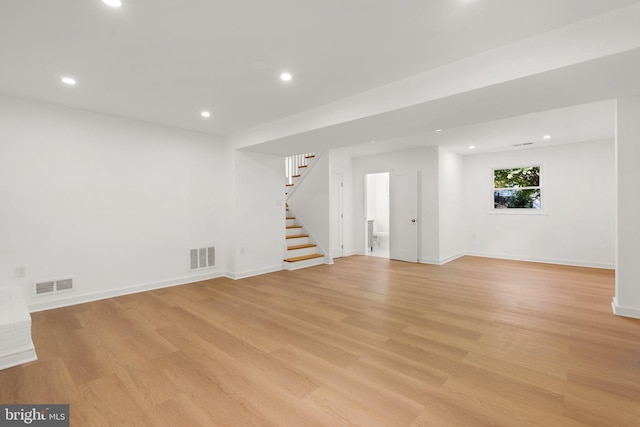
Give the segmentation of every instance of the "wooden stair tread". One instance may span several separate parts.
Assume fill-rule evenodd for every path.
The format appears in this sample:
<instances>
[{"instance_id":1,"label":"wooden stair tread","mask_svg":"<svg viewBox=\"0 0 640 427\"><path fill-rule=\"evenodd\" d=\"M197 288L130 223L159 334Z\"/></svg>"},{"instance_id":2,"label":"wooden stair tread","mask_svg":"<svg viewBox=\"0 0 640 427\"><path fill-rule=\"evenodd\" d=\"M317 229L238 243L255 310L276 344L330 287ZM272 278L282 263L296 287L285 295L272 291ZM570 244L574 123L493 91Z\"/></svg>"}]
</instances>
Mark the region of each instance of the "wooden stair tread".
<instances>
[{"instance_id":1,"label":"wooden stair tread","mask_svg":"<svg viewBox=\"0 0 640 427\"><path fill-rule=\"evenodd\" d=\"M313 259L322 257L325 255L319 254L310 254L312 255L307 255L303 256L288 258L283 261L287 262L295 262Z\"/></svg>"},{"instance_id":2,"label":"wooden stair tread","mask_svg":"<svg viewBox=\"0 0 640 427\"><path fill-rule=\"evenodd\" d=\"M286 184L287 187L291 187L295 185L293 184Z\"/></svg>"},{"instance_id":3,"label":"wooden stair tread","mask_svg":"<svg viewBox=\"0 0 640 427\"><path fill-rule=\"evenodd\" d=\"M307 165L301 165L297 167L300 169L301 168L306 168L309 166Z\"/></svg>"},{"instance_id":4,"label":"wooden stair tread","mask_svg":"<svg viewBox=\"0 0 640 427\"><path fill-rule=\"evenodd\" d=\"M315 155L309 155L304 157L307 159L315 158Z\"/></svg>"},{"instance_id":5,"label":"wooden stair tread","mask_svg":"<svg viewBox=\"0 0 640 427\"><path fill-rule=\"evenodd\" d=\"M298 225L289 225L291 226L286 226L286 229L291 229L302 228L302 226Z\"/></svg>"},{"instance_id":6,"label":"wooden stair tread","mask_svg":"<svg viewBox=\"0 0 640 427\"><path fill-rule=\"evenodd\" d=\"M294 217L286 217L286 220L293 220L296 218Z\"/></svg>"},{"instance_id":7,"label":"wooden stair tread","mask_svg":"<svg viewBox=\"0 0 640 427\"><path fill-rule=\"evenodd\" d=\"M315 247L318 245L309 243L309 244L296 245L290 246L287 247L287 250L293 250L309 248Z\"/></svg>"},{"instance_id":8,"label":"wooden stair tread","mask_svg":"<svg viewBox=\"0 0 640 427\"><path fill-rule=\"evenodd\" d=\"M301 234L299 235L294 235L286 236L286 239L301 238L305 238L310 236L305 234Z\"/></svg>"},{"instance_id":9,"label":"wooden stair tread","mask_svg":"<svg viewBox=\"0 0 640 427\"><path fill-rule=\"evenodd\" d=\"M298 174L296 175L292 175L292 178L297 178L301 176L302 175Z\"/></svg>"}]
</instances>

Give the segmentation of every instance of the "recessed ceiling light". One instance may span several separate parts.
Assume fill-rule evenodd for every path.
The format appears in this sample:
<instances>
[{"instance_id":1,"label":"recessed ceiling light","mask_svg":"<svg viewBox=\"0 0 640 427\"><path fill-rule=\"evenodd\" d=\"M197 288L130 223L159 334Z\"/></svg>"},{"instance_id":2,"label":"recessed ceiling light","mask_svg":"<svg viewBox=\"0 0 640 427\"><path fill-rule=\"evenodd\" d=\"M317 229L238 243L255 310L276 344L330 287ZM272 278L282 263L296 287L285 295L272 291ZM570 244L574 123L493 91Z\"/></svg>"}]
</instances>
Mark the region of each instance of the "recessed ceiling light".
<instances>
[{"instance_id":1,"label":"recessed ceiling light","mask_svg":"<svg viewBox=\"0 0 640 427\"><path fill-rule=\"evenodd\" d=\"M111 7L118 8L122 6L122 1L120 0L102 0L103 3Z\"/></svg>"},{"instance_id":2,"label":"recessed ceiling light","mask_svg":"<svg viewBox=\"0 0 640 427\"><path fill-rule=\"evenodd\" d=\"M472 145L468 147L470 148L469 149L473 150L473 149L477 148L473 145Z\"/></svg>"},{"instance_id":3,"label":"recessed ceiling light","mask_svg":"<svg viewBox=\"0 0 640 427\"><path fill-rule=\"evenodd\" d=\"M546 140L551 139L551 136L549 135L544 135L543 138L544 139Z\"/></svg>"},{"instance_id":4,"label":"recessed ceiling light","mask_svg":"<svg viewBox=\"0 0 640 427\"><path fill-rule=\"evenodd\" d=\"M292 75L290 73L286 72L285 72L280 75L281 80L286 81L291 81L292 79Z\"/></svg>"},{"instance_id":5,"label":"recessed ceiling light","mask_svg":"<svg viewBox=\"0 0 640 427\"><path fill-rule=\"evenodd\" d=\"M374 143L377 141L373 140L369 142L372 144L376 144Z\"/></svg>"},{"instance_id":6,"label":"recessed ceiling light","mask_svg":"<svg viewBox=\"0 0 640 427\"><path fill-rule=\"evenodd\" d=\"M76 84L76 80L74 78L70 77L64 77L60 80L65 84L71 86L75 85Z\"/></svg>"},{"instance_id":7,"label":"recessed ceiling light","mask_svg":"<svg viewBox=\"0 0 640 427\"><path fill-rule=\"evenodd\" d=\"M443 129L436 129L435 132L442 132Z\"/></svg>"},{"instance_id":8,"label":"recessed ceiling light","mask_svg":"<svg viewBox=\"0 0 640 427\"><path fill-rule=\"evenodd\" d=\"M201 114L202 117L205 118L209 118L211 115L211 113L207 111L202 111Z\"/></svg>"}]
</instances>

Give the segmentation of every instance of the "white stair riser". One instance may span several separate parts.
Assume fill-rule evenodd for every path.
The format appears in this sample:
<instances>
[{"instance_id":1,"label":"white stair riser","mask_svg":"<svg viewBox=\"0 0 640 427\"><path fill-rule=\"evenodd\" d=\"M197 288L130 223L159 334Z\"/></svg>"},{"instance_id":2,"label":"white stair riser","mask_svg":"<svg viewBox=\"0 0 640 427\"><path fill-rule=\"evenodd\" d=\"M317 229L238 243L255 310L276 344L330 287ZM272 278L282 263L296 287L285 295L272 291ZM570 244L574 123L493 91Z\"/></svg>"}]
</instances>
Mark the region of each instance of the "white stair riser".
<instances>
[{"instance_id":1,"label":"white stair riser","mask_svg":"<svg viewBox=\"0 0 640 427\"><path fill-rule=\"evenodd\" d=\"M291 250L287 250L286 254L286 258L290 258L302 256L309 255L317 253L317 248L315 247L310 247L312 248L307 248Z\"/></svg>"},{"instance_id":2,"label":"white stair riser","mask_svg":"<svg viewBox=\"0 0 640 427\"><path fill-rule=\"evenodd\" d=\"M304 234L302 230L302 228L294 228L290 229L286 229L286 236L290 236L295 235Z\"/></svg>"},{"instance_id":3,"label":"white stair riser","mask_svg":"<svg viewBox=\"0 0 640 427\"><path fill-rule=\"evenodd\" d=\"M295 219L287 219L286 222L286 226L289 226L296 225L296 223Z\"/></svg>"},{"instance_id":4,"label":"white stair riser","mask_svg":"<svg viewBox=\"0 0 640 427\"><path fill-rule=\"evenodd\" d=\"M290 270L295 270L308 267L324 264L324 257L320 257L313 259L295 262L284 262L285 269Z\"/></svg>"},{"instance_id":5,"label":"white stair riser","mask_svg":"<svg viewBox=\"0 0 640 427\"><path fill-rule=\"evenodd\" d=\"M292 246L306 244L310 243L309 239L308 237L304 237L302 238L298 238L286 239L286 245L288 246Z\"/></svg>"}]
</instances>

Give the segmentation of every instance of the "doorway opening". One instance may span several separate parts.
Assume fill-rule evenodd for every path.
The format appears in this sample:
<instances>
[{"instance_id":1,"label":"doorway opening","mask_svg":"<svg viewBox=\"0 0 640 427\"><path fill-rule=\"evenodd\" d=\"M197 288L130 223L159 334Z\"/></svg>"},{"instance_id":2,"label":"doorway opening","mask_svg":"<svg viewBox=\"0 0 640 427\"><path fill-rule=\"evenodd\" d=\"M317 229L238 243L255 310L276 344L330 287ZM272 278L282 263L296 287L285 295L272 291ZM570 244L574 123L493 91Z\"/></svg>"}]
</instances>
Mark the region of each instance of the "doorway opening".
<instances>
[{"instance_id":1,"label":"doorway opening","mask_svg":"<svg viewBox=\"0 0 640 427\"><path fill-rule=\"evenodd\" d=\"M389 258L390 254L389 245L390 232L389 223L390 225L389 178L390 174L386 172L384 173L374 173L365 175L366 201L366 229L365 236L366 243L365 255Z\"/></svg>"}]
</instances>

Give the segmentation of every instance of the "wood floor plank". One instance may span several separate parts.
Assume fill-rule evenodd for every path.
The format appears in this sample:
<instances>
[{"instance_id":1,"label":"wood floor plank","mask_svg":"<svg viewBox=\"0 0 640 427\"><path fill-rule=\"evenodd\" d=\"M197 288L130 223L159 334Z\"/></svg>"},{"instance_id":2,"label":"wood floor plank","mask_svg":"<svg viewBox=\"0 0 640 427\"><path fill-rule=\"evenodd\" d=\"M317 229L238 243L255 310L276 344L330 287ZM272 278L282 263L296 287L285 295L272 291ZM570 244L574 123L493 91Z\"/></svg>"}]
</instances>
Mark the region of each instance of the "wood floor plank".
<instances>
[{"instance_id":1,"label":"wood floor plank","mask_svg":"<svg viewBox=\"0 0 640 427\"><path fill-rule=\"evenodd\" d=\"M179 395L162 403L149 412L149 419L157 426L167 425L180 426L184 425L195 426L204 426L216 424L221 425L231 420L220 419L218 415L220 412L207 410L212 406L196 403L188 397L184 395ZM240 422L236 417L233 421L238 423L238 425L248 425L250 424Z\"/></svg>"},{"instance_id":2,"label":"wood floor plank","mask_svg":"<svg viewBox=\"0 0 640 427\"><path fill-rule=\"evenodd\" d=\"M368 407L368 412L376 412L380 414L395 420L405 420L399 425L406 425L412 422L422 408L420 404L377 384L366 377L361 377L353 374L352 370L335 366L300 349L292 346L288 346L273 353L275 356L288 363L293 364L301 371L308 373L314 381L320 385L312 394L316 396L334 395L337 393L343 396L343 401L348 396L350 401L354 396L358 396L359 406Z\"/></svg>"},{"instance_id":3,"label":"wood floor plank","mask_svg":"<svg viewBox=\"0 0 640 427\"><path fill-rule=\"evenodd\" d=\"M117 375L113 374L104 376L80 386L79 390L82 397L80 401L83 405L90 406L93 412L100 414L101 418L105 420L109 426L122 425L132 425L144 427L153 425L146 413L136 402L132 397L130 392ZM76 414L72 404L70 407L71 419L71 425L77 425L77 420L84 418L82 414Z\"/></svg>"},{"instance_id":4,"label":"wood floor plank","mask_svg":"<svg viewBox=\"0 0 640 427\"><path fill-rule=\"evenodd\" d=\"M343 425L384 426L558 426L567 427L636 425L640 417L640 320L617 317L610 313L615 274L606 270L470 257L463 257L442 266L402 263L374 257L353 256L336 260L335 265L321 265L302 270L284 271L238 280L220 278L32 314L32 335L39 360L0 372L0 403L70 403L72 425L91 426L330 426Z\"/></svg>"}]
</instances>

